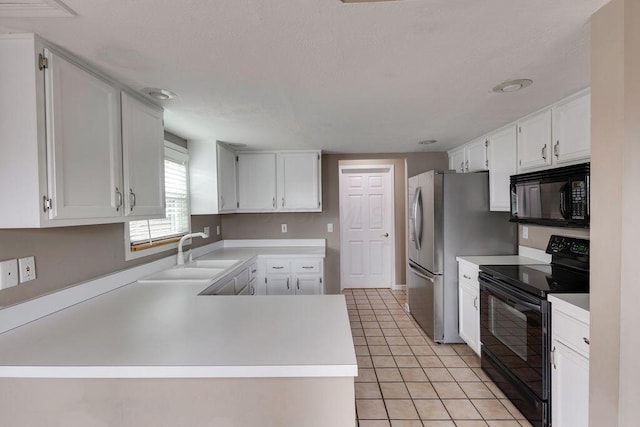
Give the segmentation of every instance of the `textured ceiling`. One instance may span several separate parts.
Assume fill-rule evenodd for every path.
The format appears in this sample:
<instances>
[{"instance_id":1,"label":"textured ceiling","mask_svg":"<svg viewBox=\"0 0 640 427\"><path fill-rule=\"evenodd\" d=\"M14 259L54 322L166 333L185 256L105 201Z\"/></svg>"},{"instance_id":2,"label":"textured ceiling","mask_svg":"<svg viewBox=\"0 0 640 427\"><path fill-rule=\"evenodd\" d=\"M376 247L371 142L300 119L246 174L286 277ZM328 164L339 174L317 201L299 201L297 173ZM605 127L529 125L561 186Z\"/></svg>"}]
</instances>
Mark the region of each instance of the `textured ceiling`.
<instances>
[{"instance_id":1,"label":"textured ceiling","mask_svg":"<svg viewBox=\"0 0 640 427\"><path fill-rule=\"evenodd\" d=\"M397 152L445 150L498 127L589 85L589 19L608 0L547 0L525 1L503 0L408 0L392 2L344 4L337 0L102 0L65 0L78 16L71 18L0 19L0 31L32 31L65 48L137 90L147 86L167 88L179 94L179 99L164 103L167 129L185 138L209 139L248 144L249 148L297 149L318 148L334 152ZM534 84L521 92L498 95L489 90L498 83L511 78L533 78ZM435 146L417 146L418 140L437 139Z\"/></svg>"}]
</instances>

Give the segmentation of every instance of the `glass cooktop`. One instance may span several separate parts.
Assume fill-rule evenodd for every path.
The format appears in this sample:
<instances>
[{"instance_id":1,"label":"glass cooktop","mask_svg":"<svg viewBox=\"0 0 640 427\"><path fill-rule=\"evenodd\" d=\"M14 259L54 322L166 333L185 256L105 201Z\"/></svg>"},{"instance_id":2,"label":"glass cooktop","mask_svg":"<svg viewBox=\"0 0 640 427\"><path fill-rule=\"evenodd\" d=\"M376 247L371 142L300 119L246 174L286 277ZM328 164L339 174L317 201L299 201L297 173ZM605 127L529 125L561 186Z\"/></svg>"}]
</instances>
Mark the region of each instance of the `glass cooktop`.
<instances>
[{"instance_id":1,"label":"glass cooktop","mask_svg":"<svg viewBox=\"0 0 640 427\"><path fill-rule=\"evenodd\" d=\"M589 292L589 273L564 267L550 264L551 265L481 265L480 270L496 278L504 281L527 292L544 297L549 293L585 293Z\"/></svg>"}]
</instances>

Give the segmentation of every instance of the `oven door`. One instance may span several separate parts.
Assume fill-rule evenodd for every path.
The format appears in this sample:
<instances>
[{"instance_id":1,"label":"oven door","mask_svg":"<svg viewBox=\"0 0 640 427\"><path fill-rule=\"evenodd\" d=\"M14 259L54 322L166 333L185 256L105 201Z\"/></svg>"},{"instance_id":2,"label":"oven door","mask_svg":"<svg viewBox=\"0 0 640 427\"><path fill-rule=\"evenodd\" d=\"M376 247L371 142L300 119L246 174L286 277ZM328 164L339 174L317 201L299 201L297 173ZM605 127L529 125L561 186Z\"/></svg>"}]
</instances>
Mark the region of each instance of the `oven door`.
<instances>
[{"instance_id":1,"label":"oven door","mask_svg":"<svg viewBox=\"0 0 640 427\"><path fill-rule=\"evenodd\" d=\"M490 354L497 362L542 400L547 400L549 396L550 375L548 359L550 324L549 302L519 290L481 271L480 276L480 330L483 350Z\"/></svg>"}]
</instances>

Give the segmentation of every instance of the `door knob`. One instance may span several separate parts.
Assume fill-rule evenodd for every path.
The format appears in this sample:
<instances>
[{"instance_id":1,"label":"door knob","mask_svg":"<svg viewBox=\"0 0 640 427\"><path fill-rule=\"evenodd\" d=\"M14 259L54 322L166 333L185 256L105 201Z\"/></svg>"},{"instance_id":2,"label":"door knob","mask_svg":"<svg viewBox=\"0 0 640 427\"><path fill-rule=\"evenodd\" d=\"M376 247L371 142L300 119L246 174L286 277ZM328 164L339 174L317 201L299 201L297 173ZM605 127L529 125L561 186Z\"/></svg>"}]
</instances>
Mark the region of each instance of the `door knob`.
<instances>
[{"instance_id":1,"label":"door knob","mask_svg":"<svg viewBox=\"0 0 640 427\"><path fill-rule=\"evenodd\" d=\"M385 233L384 235L383 233L383 237L389 237L389 233Z\"/></svg>"}]
</instances>

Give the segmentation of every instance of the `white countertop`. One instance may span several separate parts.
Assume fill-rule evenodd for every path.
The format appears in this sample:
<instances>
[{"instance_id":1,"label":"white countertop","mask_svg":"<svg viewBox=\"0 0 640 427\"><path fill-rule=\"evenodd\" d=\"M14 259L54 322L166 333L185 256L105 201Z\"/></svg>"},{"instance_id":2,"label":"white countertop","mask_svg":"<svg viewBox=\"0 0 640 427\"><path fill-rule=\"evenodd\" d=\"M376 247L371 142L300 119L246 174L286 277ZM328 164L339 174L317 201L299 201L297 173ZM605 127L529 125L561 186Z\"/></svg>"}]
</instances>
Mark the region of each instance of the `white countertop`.
<instances>
[{"instance_id":1,"label":"white countertop","mask_svg":"<svg viewBox=\"0 0 640 427\"><path fill-rule=\"evenodd\" d=\"M544 262L535 259L517 255L498 255L496 256L460 256L456 257L456 261L465 261L478 266L483 265L516 265L539 264L545 264Z\"/></svg>"},{"instance_id":2,"label":"white countertop","mask_svg":"<svg viewBox=\"0 0 640 427\"><path fill-rule=\"evenodd\" d=\"M554 294L552 293L548 295L548 299L551 303L553 307L559 306L564 311L569 313L578 319L588 324L589 324L590 314L590 294L586 293L570 294Z\"/></svg>"},{"instance_id":3,"label":"white countertop","mask_svg":"<svg viewBox=\"0 0 640 427\"><path fill-rule=\"evenodd\" d=\"M203 289L201 284L192 285L133 283L55 313L0 335L0 377L115 378L133 378L208 377L212 378L247 377L316 377L357 376L357 365L345 300L342 295L308 296L197 296ZM324 256L324 247L260 248L226 248L207 254L199 259L249 259L254 256Z\"/></svg>"}]
</instances>

